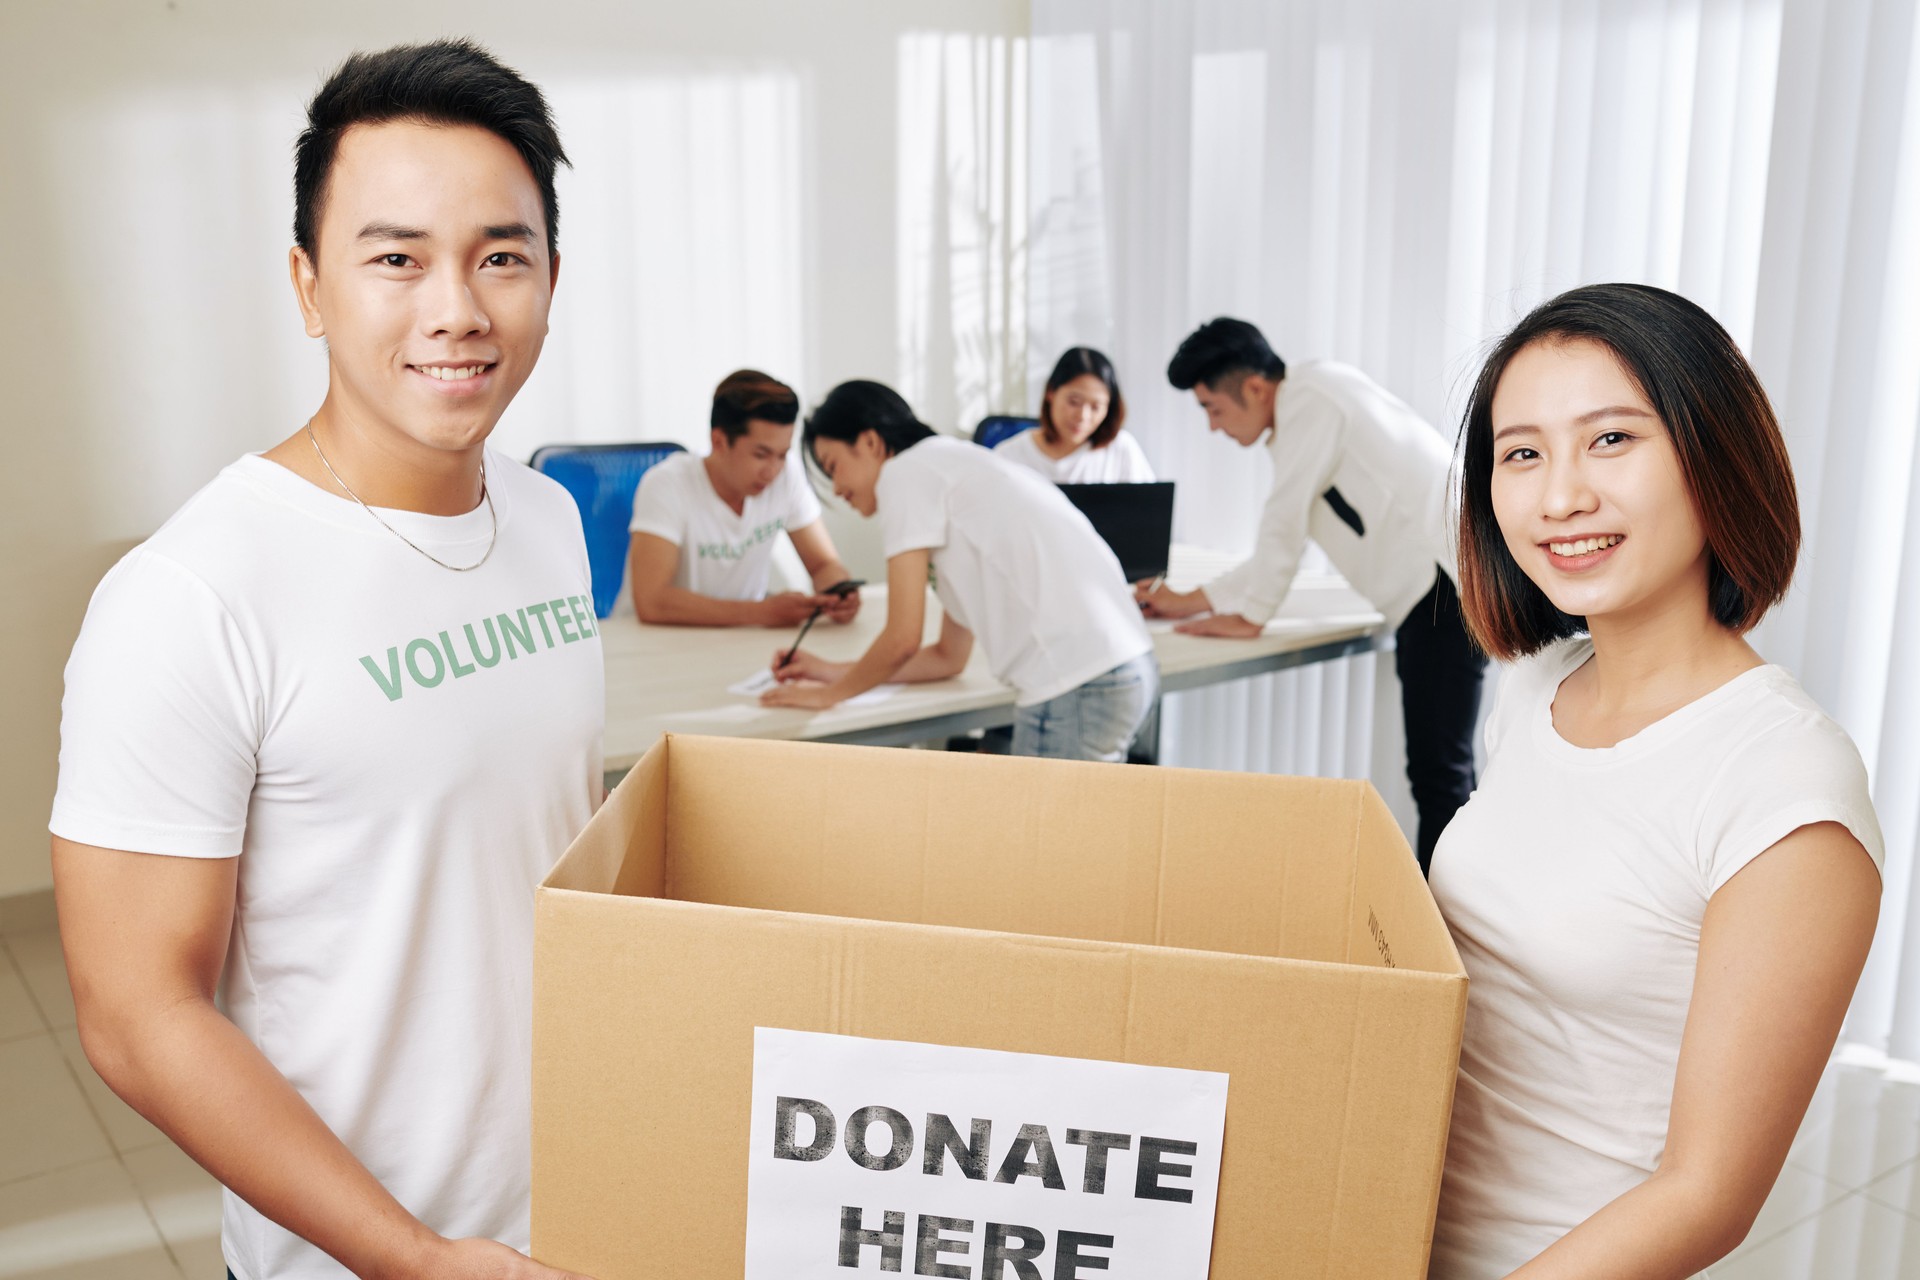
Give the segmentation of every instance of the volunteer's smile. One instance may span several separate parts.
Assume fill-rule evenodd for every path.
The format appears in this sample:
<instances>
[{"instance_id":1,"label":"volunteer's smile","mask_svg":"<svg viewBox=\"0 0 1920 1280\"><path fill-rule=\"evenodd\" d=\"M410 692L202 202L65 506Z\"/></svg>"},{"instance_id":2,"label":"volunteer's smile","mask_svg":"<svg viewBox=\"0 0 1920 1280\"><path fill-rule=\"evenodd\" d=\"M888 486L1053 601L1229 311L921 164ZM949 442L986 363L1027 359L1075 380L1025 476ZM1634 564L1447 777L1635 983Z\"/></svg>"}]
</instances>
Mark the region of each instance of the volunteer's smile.
<instances>
[{"instance_id":1,"label":"volunteer's smile","mask_svg":"<svg viewBox=\"0 0 1920 1280\"><path fill-rule=\"evenodd\" d=\"M1625 535L1613 533L1549 539L1538 544L1554 567L1563 571L1579 572L1595 567L1609 559L1614 551L1625 539Z\"/></svg>"},{"instance_id":2,"label":"volunteer's smile","mask_svg":"<svg viewBox=\"0 0 1920 1280\"><path fill-rule=\"evenodd\" d=\"M476 360L411 363L407 365L408 370L432 383L436 392L450 395L473 394L483 388L488 380L488 375L496 366L496 362Z\"/></svg>"}]
</instances>

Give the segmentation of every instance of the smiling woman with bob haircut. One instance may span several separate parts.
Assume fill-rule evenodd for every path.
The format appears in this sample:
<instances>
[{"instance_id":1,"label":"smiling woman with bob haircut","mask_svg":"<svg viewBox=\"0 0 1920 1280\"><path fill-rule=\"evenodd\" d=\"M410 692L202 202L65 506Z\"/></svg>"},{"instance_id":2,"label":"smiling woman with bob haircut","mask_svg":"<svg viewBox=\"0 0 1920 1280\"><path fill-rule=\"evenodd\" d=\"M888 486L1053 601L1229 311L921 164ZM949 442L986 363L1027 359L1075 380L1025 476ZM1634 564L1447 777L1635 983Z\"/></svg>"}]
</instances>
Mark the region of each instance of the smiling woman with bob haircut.
<instances>
[{"instance_id":1,"label":"smiling woman with bob haircut","mask_svg":"<svg viewBox=\"0 0 1920 1280\"><path fill-rule=\"evenodd\" d=\"M1438 843L1430 881L1472 982L1431 1273L1435 1280L1691 1277L1741 1243L1774 1183L1836 1038L1875 929L1883 848L1858 751L1785 670L1765 663L1743 637L1787 591L1799 547L1799 515L1788 455L1766 394L1730 336L1699 306L1656 287L1618 284L1577 288L1537 308L1493 349L1465 415L1459 566L1464 615L1480 645L1510 663L1487 724L1487 773Z\"/></svg>"}]
</instances>

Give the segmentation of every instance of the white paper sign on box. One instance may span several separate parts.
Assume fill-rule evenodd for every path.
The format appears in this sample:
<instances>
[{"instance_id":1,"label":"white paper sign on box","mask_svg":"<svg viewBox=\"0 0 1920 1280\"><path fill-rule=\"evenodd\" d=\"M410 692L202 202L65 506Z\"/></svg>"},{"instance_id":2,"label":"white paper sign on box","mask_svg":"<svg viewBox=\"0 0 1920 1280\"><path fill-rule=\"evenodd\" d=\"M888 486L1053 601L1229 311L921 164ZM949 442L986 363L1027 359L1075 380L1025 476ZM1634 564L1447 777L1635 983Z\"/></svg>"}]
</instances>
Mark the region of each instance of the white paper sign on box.
<instances>
[{"instance_id":1,"label":"white paper sign on box","mask_svg":"<svg viewBox=\"0 0 1920 1280\"><path fill-rule=\"evenodd\" d=\"M894 1273L960 1280L1204 1280L1209 1269L1228 1079L1219 1073L763 1028L755 1028L744 1280L835 1280Z\"/></svg>"}]
</instances>

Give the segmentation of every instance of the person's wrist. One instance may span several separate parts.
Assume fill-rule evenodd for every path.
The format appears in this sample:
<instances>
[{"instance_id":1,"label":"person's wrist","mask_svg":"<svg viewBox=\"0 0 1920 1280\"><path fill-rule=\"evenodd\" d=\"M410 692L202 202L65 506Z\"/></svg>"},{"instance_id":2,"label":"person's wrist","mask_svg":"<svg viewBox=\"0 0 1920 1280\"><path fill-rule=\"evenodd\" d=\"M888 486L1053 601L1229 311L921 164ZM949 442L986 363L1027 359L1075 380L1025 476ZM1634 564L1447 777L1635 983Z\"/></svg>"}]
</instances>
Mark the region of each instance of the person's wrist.
<instances>
[{"instance_id":1,"label":"person's wrist","mask_svg":"<svg viewBox=\"0 0 1920 1280\"><path fill-rule=\"evenodd\" d=\"M404 1223L397 1224L373 1265L361 1273L369 1280L417 1280L442 1274L445 1269L442 1258L452 1242L409 1216Z\"/></svg>"}]
</instances>

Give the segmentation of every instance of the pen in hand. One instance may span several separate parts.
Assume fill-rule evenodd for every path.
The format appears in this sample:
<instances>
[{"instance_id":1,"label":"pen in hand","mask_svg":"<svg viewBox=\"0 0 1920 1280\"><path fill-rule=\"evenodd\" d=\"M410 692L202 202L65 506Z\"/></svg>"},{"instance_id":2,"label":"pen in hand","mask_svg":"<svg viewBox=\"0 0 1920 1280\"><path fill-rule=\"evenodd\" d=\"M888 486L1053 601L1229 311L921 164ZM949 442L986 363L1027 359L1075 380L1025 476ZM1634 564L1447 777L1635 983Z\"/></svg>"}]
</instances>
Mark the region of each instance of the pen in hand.
<instances>
[{"instance_id":1,"label":"pen in hand","mask_svg":"<svg viewBox=\"0 0 1920 1280\"><path fill-rule=\"evenodd\" d=\"M826 606L824 602L817 605L805 621L793 644L779 659L774 668L775 674L796 659L799 648L811 627ZM864 585L864 581L859 579L846 579L824 589L824 595L843 600Z\"/></svg>"},{"instance_id":2,"label":"pen in hand","mask_svg":"<svg viewBox=\"0 0 1920 1280\"><path fill-rule=\"evenodd\" d=\"M793 661L810 628L823 611L823 606L816 606L805 621L793 644L785 653L775 668L776 672Z\"/></svg>"}]
</instances>

